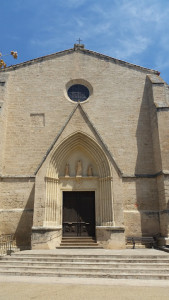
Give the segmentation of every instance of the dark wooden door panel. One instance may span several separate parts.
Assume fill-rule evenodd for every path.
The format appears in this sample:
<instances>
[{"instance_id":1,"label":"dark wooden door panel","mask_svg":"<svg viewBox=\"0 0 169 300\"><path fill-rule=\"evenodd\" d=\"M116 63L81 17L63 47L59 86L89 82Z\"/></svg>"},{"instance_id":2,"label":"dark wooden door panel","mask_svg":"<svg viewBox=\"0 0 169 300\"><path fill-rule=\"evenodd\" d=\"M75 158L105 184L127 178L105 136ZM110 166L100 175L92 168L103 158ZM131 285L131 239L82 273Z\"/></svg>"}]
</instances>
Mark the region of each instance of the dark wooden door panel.
<instances>
[{"instance_id":1,"label":"dark wooden door panel","mask_svg":"<svg viewBox=\"0 0 169 300\"><path fill-rule=\"evenodd\" d=\"M95 234L95 193L93 192L88 192L84 191L86 192L64 192L63 195L63 235L66 236L94 236Z\"/></svg>"}]
</instances>

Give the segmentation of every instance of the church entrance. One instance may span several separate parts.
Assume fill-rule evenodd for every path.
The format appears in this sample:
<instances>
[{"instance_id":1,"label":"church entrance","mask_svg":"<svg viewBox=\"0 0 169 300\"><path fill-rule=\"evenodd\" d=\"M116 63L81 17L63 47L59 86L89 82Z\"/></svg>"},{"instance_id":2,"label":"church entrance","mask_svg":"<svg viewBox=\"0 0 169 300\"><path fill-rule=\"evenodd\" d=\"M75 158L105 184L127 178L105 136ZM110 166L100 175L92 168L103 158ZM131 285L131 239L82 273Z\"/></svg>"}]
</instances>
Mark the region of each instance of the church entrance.
<instances>
[{"instance_id":1,"label":"church entrance","mask_svg":"<svg viewBox=\"0 0 169 300\"><path fill-rule=\"evenodd\" d=\"M95 192L89 191L80 191L76 192L63 192L63 236L66 237L88 237L86 236L94 237L95 235Z\"/></svg>"}]
</instances>

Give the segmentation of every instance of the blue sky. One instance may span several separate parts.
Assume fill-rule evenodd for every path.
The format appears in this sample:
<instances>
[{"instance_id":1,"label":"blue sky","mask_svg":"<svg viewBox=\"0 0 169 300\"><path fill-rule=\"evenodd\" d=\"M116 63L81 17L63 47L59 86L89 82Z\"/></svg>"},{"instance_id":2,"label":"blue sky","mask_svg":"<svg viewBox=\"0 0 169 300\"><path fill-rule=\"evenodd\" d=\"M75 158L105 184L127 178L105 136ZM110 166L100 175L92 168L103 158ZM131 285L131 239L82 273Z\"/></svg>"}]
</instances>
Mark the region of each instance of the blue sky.
<instances>
[{"instance_id":1,"label":"blue sky","mask_svg":"<svg viewBox=\"0 0 169 300\"><path fill-rule=\"evenodd\" d=\"M50 0L46 1L42 0L0 0L0 6L1 16L0 20L1 32L1 41L0 52L4 54L8 53L12 50L18 50L18 58L16 62L11 56L4 58L8 66L12 64L18 63L49 54L71 48L79 37L83 40L85 48L111 56L135 64L160 71L164 80L169 84L169 0Z\"/></svg>"}]
</instances>

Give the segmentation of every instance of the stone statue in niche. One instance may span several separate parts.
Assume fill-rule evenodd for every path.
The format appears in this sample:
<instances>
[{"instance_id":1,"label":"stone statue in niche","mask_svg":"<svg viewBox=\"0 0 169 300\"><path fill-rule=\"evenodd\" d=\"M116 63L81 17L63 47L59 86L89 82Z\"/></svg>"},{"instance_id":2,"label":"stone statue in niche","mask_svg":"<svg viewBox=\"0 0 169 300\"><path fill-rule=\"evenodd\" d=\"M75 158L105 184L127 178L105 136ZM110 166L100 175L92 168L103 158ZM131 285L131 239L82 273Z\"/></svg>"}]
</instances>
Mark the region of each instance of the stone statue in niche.
<instances>
[{"instance_id":1,"label":"stone statue in niche","mask_svg":"<svg viewBox=\"0 0 169 300\"><path fill-rule=\"evenodd\" d=\"M69 170L69 164L67 163L65 167L65 177L70 177Z\"/></svg>"},{"instance_id":2,"label":"stone statue in niche","mask_svg":"<svg viewBox=\"0 0 169 300\"><path fill-rule=\"evenodd\" d=\"M81 177L82 175L82 163L80 159L77 163L76 172L76 177Z\"/></svg>"},{"instance_id":3,"label":"stone statue in niche","mask_svg":"<svg viewBox=\"0 0 169 300\"><path fill-rule=\"evenodd\" d=\"M93 176L93 169L91 165L89 165L88 168L87 172L87 176Z\"/></svg>"}]
</instances>

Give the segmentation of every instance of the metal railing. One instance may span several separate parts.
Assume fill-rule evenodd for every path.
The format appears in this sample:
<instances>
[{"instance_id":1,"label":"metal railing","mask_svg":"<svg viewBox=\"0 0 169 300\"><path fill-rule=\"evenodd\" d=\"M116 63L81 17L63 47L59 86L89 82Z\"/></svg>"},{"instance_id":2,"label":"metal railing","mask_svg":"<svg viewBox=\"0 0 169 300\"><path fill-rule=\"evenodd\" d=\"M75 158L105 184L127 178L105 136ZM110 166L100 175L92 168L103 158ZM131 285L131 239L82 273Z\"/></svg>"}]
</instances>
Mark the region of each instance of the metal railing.
<instances>
[{"instance_id":1,"label":"metal railing","mask_svg":"<svg viewBox=\"0 0 169 300\"><path fill-rule=\"evenodd\" d=\"M13 249L17 248L16 244L16 240L14 239L14 235L12 234L4 234L0 235L0 256L7 255L11 255L11 253L15 250Z\"/></svg>"}]
</instances>

